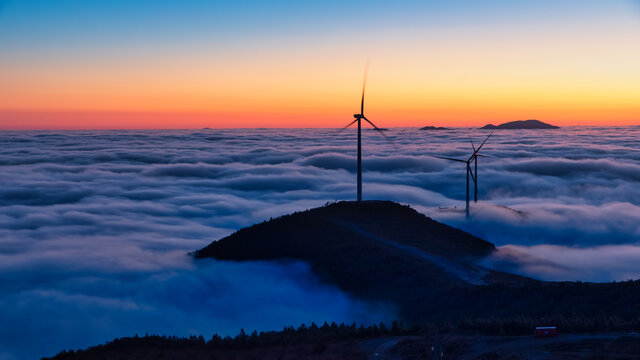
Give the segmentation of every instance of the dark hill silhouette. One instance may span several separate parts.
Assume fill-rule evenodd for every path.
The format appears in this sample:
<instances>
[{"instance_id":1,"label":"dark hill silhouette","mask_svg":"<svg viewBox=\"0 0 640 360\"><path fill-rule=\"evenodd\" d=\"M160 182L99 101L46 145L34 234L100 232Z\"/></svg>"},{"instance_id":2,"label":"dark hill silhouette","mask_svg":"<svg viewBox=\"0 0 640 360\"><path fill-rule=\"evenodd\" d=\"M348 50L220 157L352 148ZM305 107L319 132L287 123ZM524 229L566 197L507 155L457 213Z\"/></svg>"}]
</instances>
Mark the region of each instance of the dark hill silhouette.
<instances>
[{"instance_id":1,"label":"dark hill silhouette","mask_svg":"<svg viewBox=\"0 0 640 360\"><path fill-rule=\"evenodd\" d=\"M639 359L640 351L640 337L635 333L611 333L616 331L633 329L633 321L610 321L603 319L595 324L604 334L593 334L590 330L594 327L574 322L563 322L563 334L551 342L531 337L531 331L538 323L534 319L520 318L501 323L496 318L488 322L466 320L458 324L425 324L421 327L403 328L400 324L363 326L339 324L302 325L297 328L287 327L280 331L254 332L248 334L242 331L235 337L222 337L215 334L209 339L202 336L181 337L152 335L117 338L110 342L83 350L63 351L52 357L41 360L88 360L103 359L132 360L162 359L173 360L326 360L352 360L396 358L409 359L435 359L427 350L430 344L439 343L447 355L446 359L536 359L544 351L545 359L606 360ZM479 325L483 327L482 332L475 328ZM472 344L483 344L479 348Z\"/></svg>"},{"instance_id":2,"label":"dark hill silhouette","mask_svg":"<svg viewBox=\"0 0 640 360\"><path fill-rule=\"evenodd\" d=\"M218 258L243 256L242 260L289 257L303 259L309 258L309 251L317 252L324 251L332 242L341 247L348 243L362 242L365 247L377 246L388 247L383 241L392 241L405 246L409 246L451 259L484 257L495 250L495 245L460 230L438 222L419 213L410 207L389 201L375 201L351 202L343 201L320 207L287 215L240 230L198 251L195 257L205 257L214 255ZM348 241L342 239L348 234ZM241 250L241 255L235 252ZM329 237L327 233L335 235Z\"/></svg>"},{"instance_id":3,"label":"dark hill silhouette","mask_svg":"<svg viewBox=\"0 0 640 360\"><path fill-rule=\"evenodd\" d=\"M432 220L409 207L386 201L366 201L361 203L353 202L341 202L288 215L246 228L213 243L195 253L196 258L214 258L224 260L263 260L296 259L307 262L321 279L335 285L356 297L395 304L403 321L419 323L424 321L486 317L511 317L525 314L530 317L559 316L568 315L591 318L636 316L640 311L640 282L598 284L577 282L545 282L483 268L474 264L495 249L494 245L467 233Z\"/></svg>"},{"instance_id":4,"label":"dark hill silhouette","mask_svg":"<svg viewBox=\"0 0 640 360\"><path fill-rule=\"evenodd\" d=\"M361 203L355 202L341 202L318 208L288 215L243 229L196 252L195 257L211 257L224 260L253 260L298 259L309 263L314 271L325 280L357 295L380 300L396 302L398 296L409 297L417 291L422 292L426 290L416 288L417 283L436 283L440 286L451 284L483 283L489 271L473 265L474 261L489 254L495 249L492 244L459 230L437 222L406 206L386 201L366 201ZM391 294L381 290L393 286L395 293Z\"/></svg>"},{"instance_id":5,"label":"dark hill silhouette","mask_svg":"<svg viewBox=\"0 0 640 360\"><path fill-rule=\"evenodd\" d=\"M41 360L84 360L107 359L130 360L165 359L178 360L295 360L360 360L369 358L382 359L398 353L402 359L434 359L425 350L429 344L440 343L449 359L465 358L484 359L523 359L538 355L544 350L546 358L583 360L596 359L606 360L637 359L640 354L640 337L635 334L614 334L610 332L634 329L634 320L602 319L594 323L584 323L573 321L562 321L563 336L554 339L552 344L531 337L531 329L541 322L535 319L521 317L517 319L480 321L466 320L457 324L424 324L419 327L405 328L395 321L390 327L384 324L367 326L348 325L344 324L302 325L297 328L287 327L280 331L254 332L250 334L242 331L235 337L222 337L216 334L208 338L193 335L189 337L151 335L117 338L103 345L99 345L83 350L62 351L53 357ZM474 346L469 345L485 343L491 350ZM597 335L591 333L594 327L605 334ZM385 349L384 343L395 344L392 349Z\"/></svg>"},{"instance_id":6,"label":"dark hill silhouette","mask_svg":"<svg viewBox=\"0 0 640 360\"><path fill-rule=\"evenodd\" d=\"M513 121L505 123L499 125L487 124L480 129L558 129L559 127L539 121L540 120L531 119L529 120L523 120Z\"/></svg>"},{"instance_id":7,"label":"dark hill silhouette","mask_svg":"<svg viewBox=\"0 0 640 360\"><path fill-rule=\"evenodd\" d=\"M422 130L448 130L448 128L444 127L429 126L425 126L419 129Z\"/></svg>"}]
</instances>

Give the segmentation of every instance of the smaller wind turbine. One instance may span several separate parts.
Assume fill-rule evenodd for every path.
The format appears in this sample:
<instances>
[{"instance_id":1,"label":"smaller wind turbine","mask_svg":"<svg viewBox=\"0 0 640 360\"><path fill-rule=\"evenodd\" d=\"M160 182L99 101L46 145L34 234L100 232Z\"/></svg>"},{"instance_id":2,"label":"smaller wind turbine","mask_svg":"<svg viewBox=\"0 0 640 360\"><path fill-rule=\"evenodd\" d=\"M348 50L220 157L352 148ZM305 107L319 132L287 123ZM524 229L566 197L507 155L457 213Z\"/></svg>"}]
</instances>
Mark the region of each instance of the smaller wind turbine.
<instances>
[{"instance_id":1,"label":"smaller wind turbine","mask_svg":"<svg viewBox=\"0 0 640 360\"><path fill-rule=\"evenodd\" d=\"M473 142L471 138L469 137L470 142L474 151L474 161L473 159L475 170L473 175L474 183L474 202L477 203L478 197L478 187L479 189L478 180L478 157L491 157L491 156L484 155L478 153L482 147L493 133L492 131L483 142L480 147L476 149Z\"/></svg>"},{"instance_id":2,"label":"smaller wind turbine","mask_svg":"<svg viewBox=\"0 0 640 360\"><path fill-rule=\"evenodd\" d=\"M469 216L469 182L470 176L474 184L474 202L477 202L478 191L477 174L477 157L487 157L478 153L493 133L493 131L482 143L476 150L475 146L471 140L472 147L474 151L472 155L466 160L459 159L446 157L436 156L432 156L434 157L452 161L461 162L466 164L466 201L465 212L467 219ZM471 162L474 162L475 170L475 174L471 167Z\"/></svg>"},{"instance_id":3,"label":"smaller wind turbine","mask_svg":"<svg viewBox=\"0 0 640 360\"><path fill-rule=\"evenodd\" d=\"M360 113L354 114L355 120L347 125L342 129L345 129L357 122L357 190L357 201L360 202L362 201L362 172L361 139L361 124L362 120L367 122L376 130L386 137L382 130L379 128L368 119L364 115L364 102L365 94L366 82L368 71L368 63L365 70L362 93Z\"/></svg>"}]
</instances>

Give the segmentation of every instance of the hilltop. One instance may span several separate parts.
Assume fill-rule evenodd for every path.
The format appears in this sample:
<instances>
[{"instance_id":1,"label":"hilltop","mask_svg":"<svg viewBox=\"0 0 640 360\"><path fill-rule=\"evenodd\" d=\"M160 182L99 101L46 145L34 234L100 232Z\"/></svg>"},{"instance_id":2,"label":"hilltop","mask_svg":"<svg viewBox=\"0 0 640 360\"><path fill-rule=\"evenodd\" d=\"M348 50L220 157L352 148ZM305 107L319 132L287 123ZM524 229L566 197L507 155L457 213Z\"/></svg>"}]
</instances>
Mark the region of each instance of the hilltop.
<instances>
[{"instance_id":1,"label":"hilltop","mask_svg":"<svg viewBox=\"0 0 640 360\"><path fill-rule=\"evenodd\" d=\"M481 284L490 271L474 265L474 261L491 253L495 248L492 244L462 231L437 222L419 213L410 207L387 201L366 201L361 203L353 202L341 202L322 207L288 215L243 229L196 252L196 258L211 257L222 260L255 260L298 259L309 263L314 271L324 280L359 296L394 302L398 296L410 297L417 293L430 292L431 288L425 289L414 285L428 282L442 286L449 284ZM394 288L393 295L383 290Z\"/></svg>"},{"instance_id":2,"label":"hilltop","mask_svg":"<svg viewBox=\"0 0 640 360\"><path fill-rule=\"evenodd\" d=\"M559 127L539 121L540 120L531 119L529 120L523 120L513 121L505 123L499 125L487 124L480 129L558 129Z\"/></svg>"},{"instance_id":3,"label":"hilltop","mask_svg":"<svg viewBox=\"0 0 640 360\"><path fill-rule=\"evenodd\" d=\"M640 282L598 284L575 282L546 282L487 269L476 264L495 250L494 245L470 234L438 222L419 213L410 207L387 201L366 201L361 203L353 202L341 202L288 215L240 230L197 251L194 257L236 261L297 259L308 263L321 280L336 286L358 298L392 304L397 307L402 320L416 323L441 319L461 319L465 317L511 317L525 314L532 317L573 315L578 317L631 316L640 312Z\"/></svg>"},{"instance_id":4,"label":"hilltop","mask_svg":"<svg viewBox=\"0 0 640 360\"><path fill-rule=\"evenodd\" d=\"M425 126L419 129L422 130L449 130L449 128L443 127L429 126Z\"/></svg>"}]
</instances>

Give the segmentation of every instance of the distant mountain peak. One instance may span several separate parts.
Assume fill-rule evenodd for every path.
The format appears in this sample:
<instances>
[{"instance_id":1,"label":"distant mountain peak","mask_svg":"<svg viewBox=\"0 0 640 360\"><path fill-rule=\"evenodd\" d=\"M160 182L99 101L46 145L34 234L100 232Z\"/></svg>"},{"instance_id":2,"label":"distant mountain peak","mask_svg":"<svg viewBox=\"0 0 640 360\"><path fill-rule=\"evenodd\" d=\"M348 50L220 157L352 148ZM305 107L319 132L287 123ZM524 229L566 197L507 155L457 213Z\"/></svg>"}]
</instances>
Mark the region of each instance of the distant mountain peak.
<instances>
[{"instance_id":1,"label":"distant mountain peak","mask_svg":"<svg viewBox=\"0 0 640 360\"><path fill-rule=\"evenodd\" d=\"M533 119L527 120L521 120L513 121L505 123L499 125L487 124L480 129L555 129L559 128L559 127Z\"/></svg>"},{"instance_id":2,"label":"distant mountain peak","mask_svg":"<svg viewBox=\"0 0 640 360\"><path fill-rule=\"evenodd\" d=\"M429 126L425 126L419 129L422 130L449 130L448 128L444 127Z\"/></svg>"}]
</instances>

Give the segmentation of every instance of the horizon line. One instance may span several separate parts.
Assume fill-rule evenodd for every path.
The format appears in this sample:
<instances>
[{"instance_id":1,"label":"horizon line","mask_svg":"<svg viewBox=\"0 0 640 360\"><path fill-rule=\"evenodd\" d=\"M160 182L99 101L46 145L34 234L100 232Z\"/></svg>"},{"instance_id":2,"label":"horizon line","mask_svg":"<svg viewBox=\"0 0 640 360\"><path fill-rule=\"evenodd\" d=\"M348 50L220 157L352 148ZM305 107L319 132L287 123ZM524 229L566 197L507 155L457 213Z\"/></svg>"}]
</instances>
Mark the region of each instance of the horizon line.
<instances>
[{"instance_id":1,"label":"horizon line","mask_svg":"<svg viewBox=\"0 0 640 360\"><path fill-rule=\"evenodd\" d=\"M262 126L260 127L219 127L169 128L154 128L150 127L132 128L0 128L0 132L17 132L40 131L126 131L149 130L165 131L172 130L245 130L249 129L256 130L276 130L281 129L294 130L317 129L335 129L340 130L344 128L340 127L267 127ZM440 126L451 130L458 129L497 130L505 130L509 131L518 130L559 130L557 129L484 129L480 126ZM559 126L560 129L565 128L587 127L591 128L624 127L639 127L640 123L633 125L575 125ZM381 127L384 129L420 129L425 126L392 126L390 127ZM375 130L373 128L362 130ZM346 132L349 129L344 129ZM356 131L357 129L350 130Z\"/></svg>"}]
</instances>

